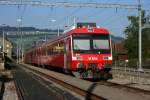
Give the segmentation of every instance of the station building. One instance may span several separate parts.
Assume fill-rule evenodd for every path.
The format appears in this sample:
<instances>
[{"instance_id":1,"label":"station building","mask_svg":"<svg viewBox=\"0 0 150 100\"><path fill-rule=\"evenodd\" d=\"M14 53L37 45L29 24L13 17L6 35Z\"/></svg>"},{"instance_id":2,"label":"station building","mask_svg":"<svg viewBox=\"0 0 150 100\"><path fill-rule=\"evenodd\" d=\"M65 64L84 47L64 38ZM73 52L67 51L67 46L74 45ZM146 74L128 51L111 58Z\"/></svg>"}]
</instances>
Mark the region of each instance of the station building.
<instances>
[{"instance_id":1,"label":"station building","mask_svg":"<svg viewBox=\"0 0 150 100\"><path fill-rule=\"evenodd\" d=\"M126 48L124 46L124 42L119 42L121 43L114 43L112 44L112 48L116 55L116 60L123 61L127 60L128 58L128 56Z\"/></svg>"},{"instance_id":2,"label":"station building","mask_svg":"<svg viewBox=\"0 0 150 100\"><path fill-rule=\"evenodd\" d=\"M5 37L4 42L4 51L9 58L13 57L12 56L12 47L13 47L11 42L7 39ZM3 37L0 36L0 51L2 54L3 48Z\"/></svg>"}]
</instances>

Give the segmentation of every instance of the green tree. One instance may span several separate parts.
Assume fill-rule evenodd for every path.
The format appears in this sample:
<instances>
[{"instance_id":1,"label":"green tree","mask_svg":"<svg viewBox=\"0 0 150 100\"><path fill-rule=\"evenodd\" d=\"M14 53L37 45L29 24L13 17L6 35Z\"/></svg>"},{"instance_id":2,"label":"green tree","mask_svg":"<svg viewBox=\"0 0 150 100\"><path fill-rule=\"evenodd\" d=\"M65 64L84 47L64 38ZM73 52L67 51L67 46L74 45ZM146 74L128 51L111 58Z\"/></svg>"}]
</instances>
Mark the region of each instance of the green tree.
<instances>
[{"instance_id":1,"label":"green tree","mask_svg":"<svg viewBox=\"0 0 150 100\"><path fill-rule=\"evenodd\" d=\"M126 28L124 32L126 37L125 38L125 46L128 52L129 58L129 59L133 59L138 58L138 51L139 45L138 47L139 41L138 42L139 33L138 35L139 31L138 32L139 28L139 24L138 21L139 17L135 16L129 16L128 18L129 24ZM143 58L150 58L150 43L149 45L150 41L150 29L142 29L142 54ZM143 10L142 15L142 27L146 22L145 12Z\"/></svg>"}]
</instances>

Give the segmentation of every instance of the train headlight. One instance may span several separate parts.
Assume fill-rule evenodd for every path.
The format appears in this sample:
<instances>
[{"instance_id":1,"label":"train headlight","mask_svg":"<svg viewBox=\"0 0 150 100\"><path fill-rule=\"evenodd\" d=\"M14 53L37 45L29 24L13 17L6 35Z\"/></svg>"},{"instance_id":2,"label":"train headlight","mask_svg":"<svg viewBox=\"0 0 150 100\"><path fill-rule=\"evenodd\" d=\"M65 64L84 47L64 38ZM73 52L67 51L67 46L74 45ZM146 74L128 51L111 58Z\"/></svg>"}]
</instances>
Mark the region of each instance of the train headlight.
<instances>
[{"instance_id":1,"label":"train headlight","mask_svg":"<svg viewBox=\"0 0 150 100\"><path fill-rule=\"evenodd\" d=\"M103 60L112 60L112 56L105 56L104 55Z\"/></svg>"},{"instance_id":2,"label":"train headlight","mask_svg":"<svg viewBox=\"0 0 150 100\"><path fill-rule=\"evenodd\" d=\"M76 56L78 57L72 57L72 60L82 60L82 57L80 56Z\"/></svg>"},{"instance_id":3,"label":"train headlight","mask_svg":"<svg viewBox=\"0 0 150 100\"><path fill-rule=\"evenodd\" d=\"M77 58L76 57L72 57L72 60L77 60Z\"/></svg>"},{"instance_id":4,"label":"train headlight","mask_svg":"<svg viewBox=\"0 0 150 100\"><path fill-rule=\"evenodd\" d=\"M112 60L112 56L108 57L110 59L108 60Z\"/></svg>"},{"instance_id":5,"label":"train headlight","mask_svg":"<svg viewBox=\"0 0 150 100\"><path fill-rule=\"evenodd\" d=\"M82 60L82 57L78 56L77 57L76 56L77 60Z\"/></svg>"}]
</instances>

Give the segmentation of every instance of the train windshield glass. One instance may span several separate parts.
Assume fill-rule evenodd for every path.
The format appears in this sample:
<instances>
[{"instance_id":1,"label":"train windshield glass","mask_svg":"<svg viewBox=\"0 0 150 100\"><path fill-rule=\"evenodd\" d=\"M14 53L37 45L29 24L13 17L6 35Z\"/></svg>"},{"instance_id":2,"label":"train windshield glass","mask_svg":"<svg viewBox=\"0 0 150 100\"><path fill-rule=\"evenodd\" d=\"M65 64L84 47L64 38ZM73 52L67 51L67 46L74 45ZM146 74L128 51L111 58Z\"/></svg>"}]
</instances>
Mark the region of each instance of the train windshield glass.
<instances>
[{"instance_id":1,"label":"train windshield glass","mask_svg":"<svg viewBox=\"0 0 150 100\"><path fill-rule=\"evenodd\" d=\"M74 39L73 43L74 41L74 50L90 50L90 40L88 39Z\"/></svg>"},{"instance_id":2,"label":"train windshield glass","mask_svg":"<svg viewBox=\"0 0 150 100\"><path fill-rule=\"evenodd\" d=\"M93 40L93 49L109 49L109 41L107 40Z\"/></svg>"},{"instance_id":3,"label":"train windshield glass","mask_svg":"<svg viewBox=\"0 0 150 100\"><path fill-rule=\"evenodd\" d=\"M74 53L97 53L106 54L110 53L110 49L109 38L109 34L74 34L73 37L73 49Z\"/></svg>"}]
</instances>

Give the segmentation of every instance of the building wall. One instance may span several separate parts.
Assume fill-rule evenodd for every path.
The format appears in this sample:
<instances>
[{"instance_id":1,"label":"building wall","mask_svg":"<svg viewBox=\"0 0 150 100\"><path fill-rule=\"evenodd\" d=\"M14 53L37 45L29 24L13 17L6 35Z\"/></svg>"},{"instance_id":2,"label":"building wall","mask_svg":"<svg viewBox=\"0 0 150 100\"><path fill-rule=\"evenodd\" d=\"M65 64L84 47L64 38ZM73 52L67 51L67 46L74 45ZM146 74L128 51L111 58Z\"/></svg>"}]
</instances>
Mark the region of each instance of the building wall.
<instances>
[{"instance_id":1,"label":"building wall","mask_svg":"<svg viewBox=\"0 0 150 100\"><path fill-rule=\"evenodd\" d=\"M12 43L6 39L4 41L5 44L4 51L7 55L7 56L11 58L12 56ZM0 49L1 47L0 52L2 52L3 48L2 50L3 46L3 39L4 38L0 37Z\"/></svg>"},{"instance_id":2,"label":"building wall","mask_svg":"<svg viewBox=\"0 0 150 100\"><path fill-rule=\"evenodd\" d=\"M116 60L127 60L128 58L127 50L126 50L124 46L124 42L120 42L122 43L114 43L113 45L113 49L116 55Z\"/></svg>"}]
</instances>

